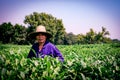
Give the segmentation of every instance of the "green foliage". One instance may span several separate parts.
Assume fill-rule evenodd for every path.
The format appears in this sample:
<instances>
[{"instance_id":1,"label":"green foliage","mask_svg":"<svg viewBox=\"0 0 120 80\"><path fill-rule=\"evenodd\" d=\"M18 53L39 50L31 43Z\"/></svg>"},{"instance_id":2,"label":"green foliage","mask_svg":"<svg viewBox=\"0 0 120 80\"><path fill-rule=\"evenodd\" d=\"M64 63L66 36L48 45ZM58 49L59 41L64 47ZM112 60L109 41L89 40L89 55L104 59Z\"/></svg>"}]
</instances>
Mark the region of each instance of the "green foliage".
<instances>
[{"instance_id":1,"label":"green foliage","mask_svg":"<svg viewBox=\"0 0 120 80\"><path fill-rule=\"evenodd\" d=\"M102 31L97 33L92 29L89 29L91 30L87 33L86 34L85 38L84 36L85 42L86 43L90 44L99 43L107 43L111 42L110 38L106 37L107 36L109 35L109 31L106 31L106 28L102 27Z\"/></svg>"},{"instance_id":2,"label":"green foliage","mask_svg":"<svg viewBox=\"0 0 120 80\"><path fill-rule=\"evenodd\" d=\"M64 44L67 45L77 44L77 36L72 33L66 33L64 39Z\"/></svg>"},{"instance_id":3,"label":"green foliage","mask_svg":"<svg viewBox=\"0 0 120 80\"><path fill-rule=\"evenodd\" d=\"M5 44L8 43L22 44L25 44L26 40L26 28L24 26L17 24L14 26L9 22L10 23L4 23L0 25L0 41Z\"/></svg>"},{"instance_id":4,"label":"green foliage","mask_svg":"<svg viewBox=\"0 0 120 80\"><path fill-rule=\"evenodd\" d=\"M16 24L14 27L14 35L13 39L15 44L25 44L26 38L26 33L27 35L26 28L24 26Z\"/></svg>"},{"instance_id":5,"label":"green foliage","mask_svg":"<svg viewBox=\"0 0 120 80\"><path fill-rule=\"evenodd\" d=\"M0 45L0 75L1 75L0 79L3 80L15 79L32 80L55 80L62 80L66 79L79 80L100 80L98 79L105 80L116 80L120 79L120 56L120 48L119 46L120 44L90 44L88 45L69 45L71 46L59 45L57 46L62 53L65 59L65 60L62 64L57 58L53 58L49 56L45 56L45 58L34 58L30 59L26 58L28 53L31 46L27 46L9 45Z\"/></svg>"},{"instance_id":6,"label":"green foliage","mask_svg":"<svg viewBox=\"0 0 120 80\"><path fill-rule=\"evenodd\" d=\"M39 25L44 25L49 33L51 33L53 37L52 36L51 41L55 44L63 44L63 40L65 32L65 29L62 23L62 20L56 18L49 14L43 13L41 13L33 12L33 14L27 15L25 18L24 22L25 24L29 24L29 28L28 26L29 31L28 34L31 32L35 31L35 28Z\"/></svg>"},{"instance_id":7,"label":"green foliage","mask_svg":"<svg viewBox=\"0 0 120 80\"><path fill-rule=\"evenodd\" d=\"M11 41L14 33L13 31L14 29L13 30L13 25L10 23L2 23L4 24L0 25L0 41L2 41L2 43L6 43L13 42Z\"/></svg>"},{"instance_id":8,"label":"green foliage","mask_svg":"<svg viewBox=\"0 0 120 80\"><path fill-rule=\"evenodd\" d=\"M32 12L34 13L26 16L25 17L24 23L28 25L27 27L17 24L16 24L13 26L10 22L8 23L4 23L0 25L0 43L6 43L4 44L8 43L21 44L27 44L34 43L35 40L28 37L29 33L33 32L38 25L44 25L49 33L51 33L53 37L50 40L52 43L60 45L59 44L71 45L74 44L90 44L103 43L120 42L120 41L116 39L112 40L108 37L110 35L109 31L107 31L105 27L102 27L101 31L97 33L98 32L95 32L91 27L90 31L83 35L83 34L74 35L74 34L70 32L71 33L66 33L65 30L64 26L61 19L58 19L50 14L42 13Z\"/></svg>"}]
</instances>

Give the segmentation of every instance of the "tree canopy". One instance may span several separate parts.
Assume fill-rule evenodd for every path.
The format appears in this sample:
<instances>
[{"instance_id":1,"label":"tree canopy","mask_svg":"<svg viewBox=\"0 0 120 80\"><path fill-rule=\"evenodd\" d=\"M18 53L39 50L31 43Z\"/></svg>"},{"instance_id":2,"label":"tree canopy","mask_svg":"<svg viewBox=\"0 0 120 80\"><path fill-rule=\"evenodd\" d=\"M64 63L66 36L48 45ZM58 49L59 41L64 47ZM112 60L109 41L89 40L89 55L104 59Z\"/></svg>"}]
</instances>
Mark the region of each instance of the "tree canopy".
<instances>
[{"instance_id":1,"label":"tree canopy","mask_svg":"<svg viewBox=\"0 0 120 80\"><path fill-rule=\"evenodd\" d=\"M24 22L24 23L29 25L28 30L29 28L29 30L28 34L33 31L34 31L37 26L40 25L44 25L45 26L47 31L52 34L53 37L51 39L52 42L56 44L61 44L62 43L63 45L63 40L65 32L65 28L64 27L61 19L58 19L49 14L44 13L40 13L34 12L35 13L26 16Z\"/></svg>"},{"instance_id":2,"label":"tree canopy","mask_svg":"<svg viewBox=\"0 0 120 80\"><path fill-rule=\"evenodd\" d=\"M57 19L57 18L52 16L51 14L41 13L33 12L33 14L27 15L25 17L24 23L29 26L26 27L19 24L12 25L11 22L6 23L2 23L0 26L0 41L1 43L5 43L22 44L29 44L34 42L34 40L29 38L30 37L27 37L29 33L33 32L38 25L42 25L46 27L47 31L52 34L53 37L49 40L55 44L63 44L67 45L78 44L86 44L103 43L107 43L111 42L111 39L108 37L107 36L111 35L110 34L105 27L102 27L101 31L99 32L94 31L91 27L90 31L83 35L84 34L80 34L76 35L71 32L72 33L67 33L65 30L64 26L62 22L62 19ZM118 43L120 41L118 40L117 40ZM115 39L114 42L116 42L116 41Z\"/></svg>"}]
</instances>

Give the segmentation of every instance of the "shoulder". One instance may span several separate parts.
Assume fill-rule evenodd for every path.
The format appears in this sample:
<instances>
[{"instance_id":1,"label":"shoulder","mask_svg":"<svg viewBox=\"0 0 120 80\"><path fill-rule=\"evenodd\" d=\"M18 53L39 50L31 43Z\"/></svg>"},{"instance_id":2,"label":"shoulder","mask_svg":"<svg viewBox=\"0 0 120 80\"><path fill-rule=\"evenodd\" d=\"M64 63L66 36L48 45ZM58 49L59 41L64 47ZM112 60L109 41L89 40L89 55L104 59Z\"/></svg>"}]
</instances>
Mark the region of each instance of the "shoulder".
<instances>
[{"instance_id":1,"label":"shoulder","mask_svg":"<svg viewBox=\"0 0 120 80\"><path fill-rule=\"evenodd\" d=\"M48 41L45 45L45 46L51 48L49 47L54 48L55 48L55 45L53 43L49 42Z\"/></svg>"},{"instance_id":2,"label":"shoulder","mask_svg":"<svg viewBox=\"0 0 120 80\"><path fill-rule=\"evenodd\" d=\"M39 46L38 45L38 43L34 43L32 46L32 48Z\"/></svg>"}]
</instances>

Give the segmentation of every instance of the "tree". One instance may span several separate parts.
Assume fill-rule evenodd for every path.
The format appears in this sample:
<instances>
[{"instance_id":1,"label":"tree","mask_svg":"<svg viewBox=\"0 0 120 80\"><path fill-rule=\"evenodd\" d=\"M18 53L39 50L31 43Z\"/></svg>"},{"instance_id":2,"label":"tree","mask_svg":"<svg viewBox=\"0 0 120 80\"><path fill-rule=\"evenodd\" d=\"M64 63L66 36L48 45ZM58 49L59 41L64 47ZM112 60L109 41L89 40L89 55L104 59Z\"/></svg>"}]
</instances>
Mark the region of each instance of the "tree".
<instances>
[{"instance_id":1,"label":"tree","mask_svg":"<svg viewBox=\"0 0 120 80\"><path fill-rule=\"evenodd\" d=\"M60 19L58 19L49 14L43 13L41 13L33 12L33 14L27 15L25 18L24 23L29 25L28 28L27 32L28 30L28 34L33 31L34 31L37 26L40 25L44 25L49 33L51 33L53 36L51 39L52 42L56 44L64 43L62 41L64 37L65 31L65 29L62 23L62 20Z\"/></svg>"},{"instance_id":2,"label":"tree","mask_svg":"<svg viewBox=\"0 0 120 80\"><path fill-rule=\"evenodd\" d=\"M75 35L71 32L70 33L66 33L65 35L64 42L65 45L70 45L78 43L77 42L77 36Z\"/></svg>"},{"instance_id":3,"label":"tree","mask_svg":"<svg viewBox=\"0 0 120 80\"><path fill-rule=\"evenodd\" d=\"M11 43L12 41L13 35L14 33L13 32L14 28L13 30L13 26L9 21L8 23L4 23L0 25L0 41L3 43Z\"/></svg>"},{"instance_id":4,"label":"tree","mask_svg":"<svg viewBox=\"0 0 120 80\"><path fill-rule=\"evenodd\" d=\"M85 42L85 38L84 40L85 35L81 34L78 34L77 37L77 44L84 44Z\"/></svg>"},{"instance_id":5,"label":"tree","mask_svg":"<svg viewBox=\"0 0 120 80\"><path fill-rule=\"evenodd\" d=\"M106 43L111 42L110 38L109 38L105 36L109 35L109 31L106 30L106 28L102 27L102 31L97 33L92 29L89 29L91 30L87 33L86 34L84 38L86 43L90 44L99 43Z\"/></svg>"},{"instance_id":6,"label":"tree","mask_svg":"<svg viewBox=\"0 0 120 80\"><path fill-rule=\"evenodd\" d=\"M14 35L13 40L15 44L25 44L26 40L26 30L25 26L24 26L17 24L14 26Z\"/></svg>"},{"instance_id":7,"label":"tree","mask_svg":"<svg viewBox=\"0 0 120 80\"><path fill-rule=\"evenodd\" d=\"M64 39L65 31L64 27L62 23L62 20L57 20L56 26L57 24L56 31L57 29L55 36L54 43L57 44L64 44Z\"/></svg>"},{"instance_id":8,"label":"tree","mask_svg":"<svg viewBox=\"0 0 120 80\"><path fill-rule=\"evenodd\" d=\"M86 43L92 44L95 43L95 39L96 33L93 29L90 29L90 32L86 33L85 39Z\"/></svg>"},{"instance_id":9,"label":"tree","mask_svg":"<svg viewBox=\"0 0 120 80\"><path fill-rule=\"evenodd\" d=\"M107 31L105 27L102 27L102 31L101 32L97 32L99 33L95 36L95 39L97 43L102 43L100 42L105 43L110 41L110 39L106 37L106 36L110 35L109 31Z\"/></svg>"}]
</instances>

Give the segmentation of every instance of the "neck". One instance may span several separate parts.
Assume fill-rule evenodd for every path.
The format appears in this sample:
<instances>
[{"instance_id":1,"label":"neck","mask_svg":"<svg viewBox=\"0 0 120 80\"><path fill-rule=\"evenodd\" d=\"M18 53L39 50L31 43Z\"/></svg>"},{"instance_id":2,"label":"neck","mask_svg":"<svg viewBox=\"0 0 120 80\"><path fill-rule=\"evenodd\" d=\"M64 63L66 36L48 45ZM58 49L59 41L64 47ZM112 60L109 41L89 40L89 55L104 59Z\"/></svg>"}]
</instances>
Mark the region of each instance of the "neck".
<instances>
[{"instance_id":1,"label":"neck","mask_svg":"<svg viewBox=\"0 0 120 80\"><path fill-rule=\"evenodd\" d=\"M39 43L39 50L42 50L43 46L45 42L41 43Z\"/></svg>"},{"instance_id":2,"label":"neck","mask_svg":"<svg viewBox=\"0 0 120 80\"><path fill-rule=\"evenodd\" d=\"M40 44L39 42L39 46L43 46L45 42L41 42Z\"/></svg>"}]
</instances>

